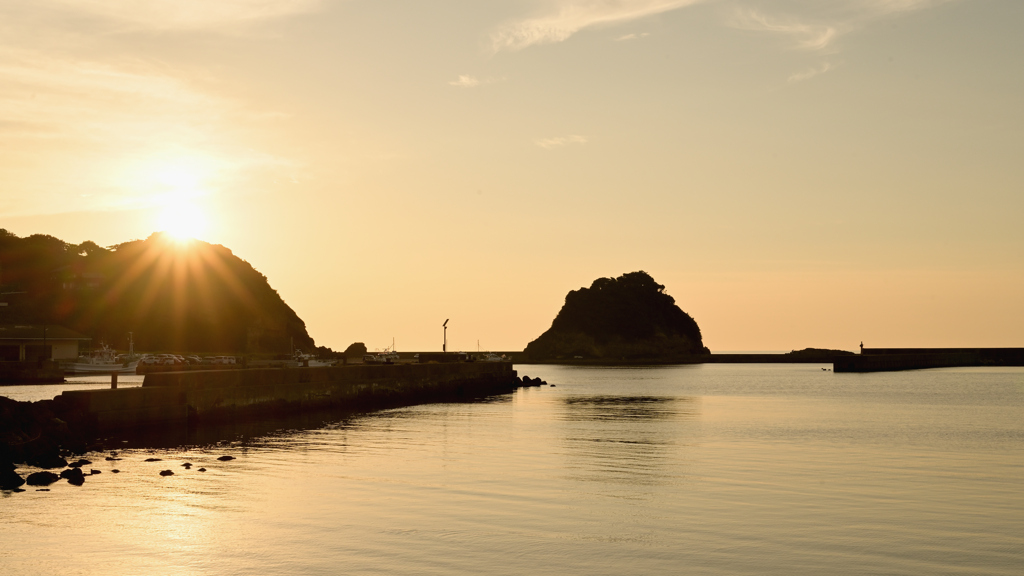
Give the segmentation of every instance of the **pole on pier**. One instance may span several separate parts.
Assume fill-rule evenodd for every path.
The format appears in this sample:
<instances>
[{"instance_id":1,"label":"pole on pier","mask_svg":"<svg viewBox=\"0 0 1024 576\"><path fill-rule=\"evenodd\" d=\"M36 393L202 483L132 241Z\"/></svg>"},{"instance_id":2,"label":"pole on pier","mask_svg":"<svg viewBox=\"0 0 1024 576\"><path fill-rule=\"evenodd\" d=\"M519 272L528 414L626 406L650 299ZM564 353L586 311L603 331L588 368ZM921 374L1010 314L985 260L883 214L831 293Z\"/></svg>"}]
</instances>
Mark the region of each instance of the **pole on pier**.
<instances>
[{"instance_id":1,"label":"pole on pier","mask_svg":"<svg viewBox=\"0 0 1024 576\"><path fill-rule=\"evenodd\" d=\"M117 372L112 372L111 375L111 389L117 389L118 387L118 376Z\"/></svg>"},{"instance_id":2,"label":"pole on pier","mask_svg":"<svg viewBox=\"0 0 1024 576\"><path fill-rule=\"evenodd\" d=\"M443 322L444 333L443 350L442 348L443 353L446 353L446 331L447 327L446 326L449 319L446 319L444 323Z\"/></svg>"}]
</instances>

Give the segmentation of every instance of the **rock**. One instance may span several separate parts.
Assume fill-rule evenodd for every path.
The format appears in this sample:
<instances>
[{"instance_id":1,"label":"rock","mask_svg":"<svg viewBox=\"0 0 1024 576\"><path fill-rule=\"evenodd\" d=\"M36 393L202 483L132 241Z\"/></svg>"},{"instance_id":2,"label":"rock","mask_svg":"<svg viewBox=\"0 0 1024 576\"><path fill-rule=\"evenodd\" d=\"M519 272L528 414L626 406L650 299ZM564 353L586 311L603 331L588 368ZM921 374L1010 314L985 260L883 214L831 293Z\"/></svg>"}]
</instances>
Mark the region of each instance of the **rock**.
<instances>
[{"instance_id":1,"label":"rock","mask_svg":"<svg viewBox=\"0 0 1024 576\"><path fill-rule=\"evenodd\" d=\"M530 385L532 379L528 376L523 376L522 379L522 383L523 381L524 385Z\"/></svg>"},{"instance_id":2,"label":"rock","mask_svg":"<svg viewBox=\"0 0 1024 576\"><path fill-rule=\"evenodd\" d=\"M80 468L85 465L93 464L88 460L84 459L80 459L76 461L68 464L69 467Z\"/></svg>"},{"instance_id":3,"label":"rock","mask_svg":"<svg viewBox=\"0 0 1024 576\"><path fill-rule=\"evenodd\" d=\"M184 462L186 463L181 464L181 466L187 468L189 468L193 465L189 462Z\"/></svg>"},{"instance_id":4,"label":"rock","mask_svg":"<svg viewBox=\"0 0 1024 576\"><path fill-rule=\"evenodd\" d=\"M169 476L174 475L174 472L171 470L164 470L159 473L162 476Z\"/></svg>"},{"instance_id":5,"label":"rock","mask_svg":"<svg viewBox=\"0 0 1024 576\"><path fill-rule=\"evenodd\" d=\"M556 385L552 384L551 383L550 387L556 387Z\"/></svg>"},{"instance_id":6,"label":"rock","mask_svg":"<svg viewBox=\"0 0 1024 576\"><path fill-rule=\"evenodd\" d=\"M48 492L51 490L47 488L36 489L37 492Z\"/></svg>"},{"instance_id":7,"label":"rock","mask_svg":"<svg viewBox=\"0 0 1024 576\"><path fill-rule=\"evenodd\" d=\"M162 461L162 459L160 458L151 457L144 460L144 462L155 462Z\"/></svg>"},{"instance_id":8,"label":"rock","mask_svg":"<svg viewBox=\"0 0 1024 576\"><path fill-rule=\"evenodd\" d=\"M90 471L90 475L94 475L101 474L101 472L100 470L92 469Z\"/></svg>"},{"instance_id":9,"label":"rock","mask_svg":"<svg viewBox=\"0 0 1024 576\"><path fill-rule=\"evenodd\" d=\"M63 458L54 454L52 455L48 455L40 456L30 461L29 464L39 468L48 469L65 468L69 463Z\"/></svg>"},{"instance_id":10,"label":"rock","mask_svg":"<svg viewBox=\"0 0 1024 576\"><path fill-rule=\"evenodd\" d=\"M106 457L105 460L108 461L118 461L122 459L115 457L114 457Z\"/></svg>"},{"instance_id":11,"label":"rock","mask_svg":"<svg viewBox=\"0 0 1024 576\"><path fill-rule=\"evenodd\" d=\"M68 468L61 472L60 477L67 479L69 484L80 486L84 484L85 479L81 468Z\"/></svg>"},{"instance_id":12,"label":"rock","mask_svg":"<svg viewBox=\"0 0 1024 576\"><path fill-rule=\"evenodd\" d=\"M26 483L25 480L16 472L13 470L5 470L0 471L0 490L12 490L17 488Z\"/></svg>"},{"instance_id":13,"label":"rock","mask_svg":"<svg viewBox=\"0 0 1024 576\"><path fill-rule=\"evenodd\" d=\"M527 345L525 351L531 362L556 361L583 358L614 363L631 363L642 362L671 363L692 361L711 352L703 345L701 332L695 320L677 306L674 299L647 272L637 271L614 278L598 278L590 287L568 292L564 305L553 321L549 329Z\"/></svg>"},{"instance_id":14,"label":"rock","mask_svg":"<svg viewBox=\"0 0 1024 576\"><path fill-rule=\"evenodd\" d=\"M115 474L120 473L120 470L116 469L112 469L111 472Z\"/></svg>"},{"instance_id":15,"label":"rock","mask_svg":"<svg viewBox=\"0 0 1024 576\"><path fill-rule=\"evenodd\" d=\"M233 460L236 458L235 457L227 455L219 457L218 456L217 460L222 461L228 461Z\"/></svg>"},{"instance_id":16,"label":"rock","mask_svg":"<svg viewBox=\"0 0 1024 576\"><path fill-rule=\"evenodd\" d=\"M206 468L202 467L197 470L200 472L205 472L206 470Z\"/></svg>"},{"instance_id":17,"label":"rock","mask_svg":"<svg viewBox=\"0 0 1024 576\"><path fill-rule=\"evenodd\" d=\"M33 486L47 486L58 480L61 477L56 474L48 471L42 471L30 474L26 479L26 484Z\"/></svg>"}]
</instances>

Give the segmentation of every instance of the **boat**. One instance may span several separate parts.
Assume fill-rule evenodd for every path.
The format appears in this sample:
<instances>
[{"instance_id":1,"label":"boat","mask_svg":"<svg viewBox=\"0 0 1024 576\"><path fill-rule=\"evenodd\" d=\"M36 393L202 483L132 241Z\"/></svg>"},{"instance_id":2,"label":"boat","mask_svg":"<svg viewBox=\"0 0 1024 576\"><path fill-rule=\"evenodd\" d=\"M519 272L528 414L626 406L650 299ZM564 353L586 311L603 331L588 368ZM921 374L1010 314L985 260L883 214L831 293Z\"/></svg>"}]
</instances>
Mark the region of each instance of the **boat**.
<instances>
[{"instance_id":1,"label":"boat","mask_svg":"<svg viewBox=\"0 0 1024 576\"><path fill-rule=\"evenodd\" d=\"M400 357L392 344L392 348L385 348L383 352L379 352L375 354L367 354L363 356L363 364L396 364L400 363Z\"/></svg>"},{"instance_id":2,"label":"boat","mask_svg":"<svg viewBox=\"0 0 1024 576\"><path fill-rule=\"evenodd\" d=\"M139 363L138 359L133 358L134 354L126 356L119 356L116 351L104 344L98 349L94 350L87 356L81 356L74 362L66 363L62 366L65 374L74 375L103 374L135 374Z\"/></svg>"},{"instance_id":3,"label":"boat","mask_svg":"<svg viewBox=\"0 0 1024 576\"><path fill-rule=\"evenodd\" d=\"M476 362L508 362L512 360L504 355L499 355L492 353L488 352L481 355L477 356Z\"/></svg>"}]
</instances>

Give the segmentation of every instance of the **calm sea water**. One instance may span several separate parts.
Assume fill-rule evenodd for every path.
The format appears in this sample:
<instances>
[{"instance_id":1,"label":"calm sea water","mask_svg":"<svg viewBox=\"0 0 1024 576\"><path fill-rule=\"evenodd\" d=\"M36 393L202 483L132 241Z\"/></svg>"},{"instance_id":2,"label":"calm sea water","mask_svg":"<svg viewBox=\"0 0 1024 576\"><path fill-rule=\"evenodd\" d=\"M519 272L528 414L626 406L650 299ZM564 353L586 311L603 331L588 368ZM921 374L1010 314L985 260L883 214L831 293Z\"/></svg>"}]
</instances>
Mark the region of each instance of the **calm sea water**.
<instances>
[{"instance_id":1,"label":"calm sea water","mask_svg":"<svg viewBox=\"0 0 1024 576\"><path fill-rule=\"evenodd\" d=\"M1024 574L1024 369L957 369L871 374L835 374L815 365L706 365L634 369L518 366L520 373L543 378L558 386L524 390L484 402L417 406L351 417L309 430L285 430L227 443L160 450L125 449L116 463L94 454L92 467L103 471L80 487L57 482L48 492L5 493L0 500L0 574L304 575L309 574ZM233 462L216 461L224 453L238 457ZM174 469L175 476L159 477L161 469Z\"/></svg>"}]
</instances>

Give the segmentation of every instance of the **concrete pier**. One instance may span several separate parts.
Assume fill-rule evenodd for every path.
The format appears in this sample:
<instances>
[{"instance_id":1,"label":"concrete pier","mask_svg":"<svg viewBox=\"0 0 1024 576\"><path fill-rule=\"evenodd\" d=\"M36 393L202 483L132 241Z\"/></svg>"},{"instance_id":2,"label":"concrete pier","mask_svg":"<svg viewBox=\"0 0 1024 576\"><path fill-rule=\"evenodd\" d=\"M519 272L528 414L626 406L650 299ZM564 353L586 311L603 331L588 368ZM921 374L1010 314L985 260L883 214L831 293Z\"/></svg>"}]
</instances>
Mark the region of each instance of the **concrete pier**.
<instances>
[{"instance_id":1,"label":"concrete pier","mask_svg":"<svg viewBox=\"0 0 1024 576\"><path fill-rule=\"evenodd\" d=\"M142 387L100 390L68 391L61 395L61 400L73 404L86 413L98 430L104 431L171 424L223 421L275 413L333 408L360 409L390 405L434 402L456 397L473 397L510 392L517 384L515 371L510 363L461 363L448 364L355 365L333 367L176 372L147 374Z\"/></svg>"},{"instance_id":2,"label":"concrete pier","mask_svg":"<svg viewBox=\"0 0 1024 576\"><path fill-rule=\"evenodd\" d=\"M833 361L834 372L867 372L894 371L950 367L995 366L1024 366L1024 348L921 348L899 349L864 348L860 355L836 357Z\"/></svg>"},{"instance_id":3,"label":"concrete pier","mask_svg":"<svg viewBox=\"0 0 1024 576\"><path fill-rule=\"evenodd\" d=\"M0 384L6 385L29 384L50 384L64 382L64 375L57 362L50 360L31 360L29 361L10 361L0 362Z\"/></svg>"}]
</instances>

